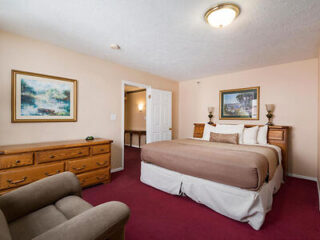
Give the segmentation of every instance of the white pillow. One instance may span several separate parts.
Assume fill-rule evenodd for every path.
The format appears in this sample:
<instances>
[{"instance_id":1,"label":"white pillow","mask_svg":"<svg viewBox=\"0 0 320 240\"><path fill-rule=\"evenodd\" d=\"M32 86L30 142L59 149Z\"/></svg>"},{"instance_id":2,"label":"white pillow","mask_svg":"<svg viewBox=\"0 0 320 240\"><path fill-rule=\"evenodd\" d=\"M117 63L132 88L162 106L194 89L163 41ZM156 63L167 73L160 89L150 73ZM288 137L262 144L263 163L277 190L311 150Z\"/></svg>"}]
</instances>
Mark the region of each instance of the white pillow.
<instances>
[{"instance_id":1,"label":"white pillow","mask_svg":"<svg viewBox=\"0 0 320 240\"><path fill-rule=\"evenodd\" d=\"M259 128L257 136L257 143L260 144L267 144L267 137L268 129L268 125L264 125L266 126L260 127Z\"/></svg>"},{"instance_id":2,"label":"white pillow","mask_svg":"<svg viewBox=\"0 0 320 240\"><path fill-rule=\"evenodd\" d=\"M238 133L239 135L239 144L242 144L243 142L243 136L244 124L233 125L229 125L217 124L215 130L216 133L229 134Z\"/></svg>"},{"instance_id":3,"label":"white pillow","mask_svg":"<svg viewBox=\"0 0 320 240\"><path fill-rule=\"evenodd\" d=\"M259 128L260 127L256 126L254 127L248 128L244 128L243 135L243 144L257 144L257 136Z\"/></svg>"},{"instance_id":4,"label":"white pillow","mask_svg":"<svg viewBox=\"0 0 320 240\"><path fill-rule=\"evenodd\" d=\"M210 139L210 134L211 132L215 132L215 127L206 123L204 128L202 140L204 140L209 141Z\"/></svg>"}]
</instances>

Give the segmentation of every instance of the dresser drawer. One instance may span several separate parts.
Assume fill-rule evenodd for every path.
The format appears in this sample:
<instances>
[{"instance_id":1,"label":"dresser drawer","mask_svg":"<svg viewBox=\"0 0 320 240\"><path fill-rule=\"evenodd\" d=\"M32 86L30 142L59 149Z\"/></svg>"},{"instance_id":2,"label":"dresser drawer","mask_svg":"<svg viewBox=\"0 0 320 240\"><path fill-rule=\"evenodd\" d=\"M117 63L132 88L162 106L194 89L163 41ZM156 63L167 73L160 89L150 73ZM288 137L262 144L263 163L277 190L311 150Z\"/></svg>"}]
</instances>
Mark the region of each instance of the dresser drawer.
<instances>
[{"instance_id":1,"label":"dresser drawer","mask_svg":"<svg viewBox=\"0 0 320 240\"><path fill-rule=\"evenodd\" d=\"M97 145L92 147L92 154L94 155L106 153L110 152L110 144L105 144L101 145Z\"/></svg>"},{"instance_id":2,"label":"dresser drawer","mask_svg":"<svg viewBox=\"0 0 320 240\"><path fill-rule=\"evenodd\" d=\"M17 167L21 166L32 165L33 163L33 153L22 153L24 154L6 155L0 156L0 169L4 169Z\"/></svg>"},{"instance_id":3,"label":"dresser drawer","mask_svg":"<svg viewBox=\"0 0 320 240\"><path fill-rule=\"evenodd\" d=\"M95 170L90 172L84 173L77 175L78 178L82 187L85 187L100 183L105 182L109 182L110 180L110 167L106 168L104 168L97 170Z\"/></svg>"},{"instance_id":4,"label":"dresser drawer","mask_svg":"<svg viewBox=\"0 0 320 240\"><path fill-rule=\"evenodd\" d=\"M42 178L56 174L64 171L64 163L62 162L60 163L49 164L38 166L28 167L14 170L0 173L0 190L17 187L23 185L36 181Z\"/></svg>"},{"instance_id":5,"label":"dresser drawer","mask_svg":"<svg viewBox=\"0 0 320 240\"><path fill-rule=\"evenodd\" d=\"M102 154L95 156L77 160L70 160L66 161L66 171L70 171L76 174L89 171L92 170L105 167L109 167L110 165L110 154L108 153L106 154Z\"/></svg>"},{"instance_id":6,"label":"dresser drawer","mask_svg":"<svg viewBox=\"0 0 320 240\"><path fill-rule=\"evenodd\" d=\"M54 161L66 159L81 157L90 155L89 154L89 147L81 147L77 148L72 148L66 149L52 150L48 151L36 152L35 156L35 160L39 163L51 162Z\"/></svg>"}]
</instances>

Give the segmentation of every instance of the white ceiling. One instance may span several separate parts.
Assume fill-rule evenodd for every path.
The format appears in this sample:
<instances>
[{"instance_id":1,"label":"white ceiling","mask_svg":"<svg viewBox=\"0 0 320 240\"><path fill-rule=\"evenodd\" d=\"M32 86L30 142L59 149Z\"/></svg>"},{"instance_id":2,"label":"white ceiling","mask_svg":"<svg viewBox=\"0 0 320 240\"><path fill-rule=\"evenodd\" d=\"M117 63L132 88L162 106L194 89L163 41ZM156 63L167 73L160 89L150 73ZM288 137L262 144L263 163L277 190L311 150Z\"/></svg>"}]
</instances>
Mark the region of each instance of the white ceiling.
<instances>
[{"instance_id":1,"label":"white ceiling","mask_svg":"<svg viewBox=\"0 0 320 240\"><path fill-rule=\"evenodd\" d=\"M241 7L241 14L234 23L223 29L215 29L206 24L203 18L205 11L210 7L222 2L214 0L76 0L0 0L0 29L45 41L86 54L92 55L147 72L177 80L185 80L287 62L315 57L320 43L320 0L244 0L232 1ZM111 42L121 45L121 51L109 49Z\"/></svg>"}]
</instances>

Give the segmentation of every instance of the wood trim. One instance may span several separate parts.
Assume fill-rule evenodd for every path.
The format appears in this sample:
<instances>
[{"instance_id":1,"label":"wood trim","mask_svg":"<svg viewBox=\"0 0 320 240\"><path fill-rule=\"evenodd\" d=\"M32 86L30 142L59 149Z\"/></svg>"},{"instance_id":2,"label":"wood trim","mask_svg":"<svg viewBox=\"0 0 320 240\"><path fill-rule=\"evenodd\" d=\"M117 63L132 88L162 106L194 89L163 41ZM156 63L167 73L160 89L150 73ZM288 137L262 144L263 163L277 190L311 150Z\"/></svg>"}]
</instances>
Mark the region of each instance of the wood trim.
<instances>
[{"instance_id":1,"label":"wood trim","mask_svg":"<svg viewBox=\"0 0 320 240\"><path fill-rule=\"evenodd\" d=\"M260 86L255 86L257 87L242 88L234 89L224 90L220 90L219 93L219 120L259 120L260 118ZM221 102L222 93L227 92L233 92L245 90L251 90L253 89L257 89L257 118L222 118L221 115L221 106L222 100Z\"/></svg>"},{"instance_id":2,"label":"wood trim","mask_svg":"<svg viewBox=\"0 0 320 240\"><path fill-rule=\"evenodd\" d=\"M77 85L77 80L66 78L55 76L36 73L17 70L11 70L11 122L13 123L17 123L21 122L25 123L40 122L76 122L77 120L78 113L77 108L78 107L77 100L77 92L78 88ZM38 77L43 77L52 79L56 80L72 82L73 84L74 95L73 104L73 118L71 119L17 119L16 116L16 75L19 74L23 74Z\"/></svg>"},{"instance_id":3,"label":"wood trim","mask_svg":"<svg viewBox=\"0 0 320 240\"><path fill-rule=\"evenodd\" d=\"M288 126L269 126L268 130L267 141L270 144L275 145L281 148L282 158L282 164L284 172L284 177L286 176L288 167L288 136L290 127ZM194 128L193 137L196 138L202 138L205 125L204 123L194 123ZM256 126L265 126L263 125L245 125L246 128L248 128ZM215 123L211 125L215 126Z\"/></svg>"},{"instance_id":4,"label":"wood trim","mask_svg":"<svg viewBox=\"0 0 320 240\"><path fill-rule=\"evenodd\" d=\"M12 145L0 146L0 155L5 154L12 154L28 152L40 151L47 150L51 150L63 148L68 148L85 146L89 146L101 144L109 144L113 142L113 140L104 139L100 138L96 138L96 139L88 141L84 140L78 140L62 141L44 142L40 143L22 144Z\"/></svg>"}]
</instances>

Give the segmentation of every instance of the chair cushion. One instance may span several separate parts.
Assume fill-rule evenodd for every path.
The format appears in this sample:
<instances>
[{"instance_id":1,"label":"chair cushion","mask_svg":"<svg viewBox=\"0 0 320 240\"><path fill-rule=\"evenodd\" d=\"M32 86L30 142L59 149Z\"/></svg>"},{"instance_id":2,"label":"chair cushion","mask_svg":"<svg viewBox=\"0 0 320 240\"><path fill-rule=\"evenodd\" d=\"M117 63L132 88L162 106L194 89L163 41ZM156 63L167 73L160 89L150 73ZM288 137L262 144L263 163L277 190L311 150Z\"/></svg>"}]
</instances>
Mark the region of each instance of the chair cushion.
<instances>
[{"instance_id":1,"label":"chair cushion","mask_svg":"<svg viewBox=\"0 0 320 240\"><path fill-rule=\"evenodd\" d=\"M55 205L49 205L29 214L14 221L9 224L9 228L11 233L12 240L24 240L31 239L68 220L58 209L57 209Z\"/></svg>"},{"instance_id":2,"label":"chair cushion","mask_svg":"<svg viewBox=\"0 0 320 240\"><path fill-rule=\"evenodd\" d=\"M61 199L56 202L55 205L58 210L62 212L67 219L70 219L74 217L91 208L93 206L79 197L74 195L72 196L68 196Z\"/></svg>"}]
</instances>

